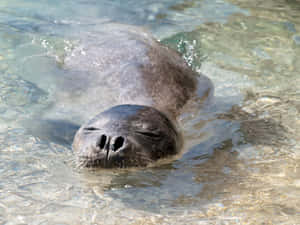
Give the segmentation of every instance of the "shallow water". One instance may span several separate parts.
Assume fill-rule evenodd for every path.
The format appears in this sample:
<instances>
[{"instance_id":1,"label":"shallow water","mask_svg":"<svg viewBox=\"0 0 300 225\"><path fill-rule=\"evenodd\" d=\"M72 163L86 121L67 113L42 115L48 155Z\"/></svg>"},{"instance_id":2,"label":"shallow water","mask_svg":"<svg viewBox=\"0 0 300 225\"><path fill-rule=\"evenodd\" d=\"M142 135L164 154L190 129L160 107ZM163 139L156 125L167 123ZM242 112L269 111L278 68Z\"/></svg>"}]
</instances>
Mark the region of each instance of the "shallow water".
<instances>
[{"instance_id":1,"label":"shallow water","mask_svg":"<svg viewBox=\"0 0 300 225\"><path fill-rule=\"evenodd\" d=\"M248 1L244 0L180 1L173 0L153 1L122 1L66 0L62 1L2 0L0 4L0 201L0 224L300 224L300 174L299 170L300 154L300 91L300 2L289 0ZM186 142L184 154L172 161L160 162L157 166L143 169L86 171L75 168L70 146L57 144L49 140L43 140L27 132L21 123L44 111L53 101L54 79L62 74L60 63L80 38L80 31L92 32L102 23L107 21L120 22L145 26L161 41L178 50L194 69L209 76L215 85L215 97L213 102L197 115L184 115L181 120Z\"/></svg>"}]
</instances>

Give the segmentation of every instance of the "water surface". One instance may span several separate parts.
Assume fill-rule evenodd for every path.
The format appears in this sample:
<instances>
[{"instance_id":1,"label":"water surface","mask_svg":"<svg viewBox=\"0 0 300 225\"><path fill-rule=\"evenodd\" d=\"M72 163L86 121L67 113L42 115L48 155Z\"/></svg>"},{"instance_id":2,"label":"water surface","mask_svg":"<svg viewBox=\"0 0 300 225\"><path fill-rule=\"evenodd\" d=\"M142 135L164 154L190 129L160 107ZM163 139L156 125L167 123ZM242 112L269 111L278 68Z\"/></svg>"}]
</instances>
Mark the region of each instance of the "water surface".
<instances>
[{"instance_id":1,"label":"water surface","mask_svg":"<svg viewBox=\"0 0 300 225\"><path fill-rule=\"evenodd\" d=\"M298 224L300 220L300 174L299 170L300 154L300 91L300 3L296 1L281 0L253 1L239 0L185 1L175 0L151 1L141 0L137 1L51 0L38 1L28 0L2 0L0 4L0 218L1 224ZM63 59L78 43L81 33L95 31L105 22L119 22L143 26L150 30L157 39L181 52L186 61L195 69L211 78L215 86L215 97L211 105L197 114L184 115L181 120L186 142L185 152L175 160L163 162L154 167L141 169L88 171L75 168L71 146L43 139L28 132L23 123L41 114L54 101L55 79L63 74Z\"/></svg>"}]
</instances>

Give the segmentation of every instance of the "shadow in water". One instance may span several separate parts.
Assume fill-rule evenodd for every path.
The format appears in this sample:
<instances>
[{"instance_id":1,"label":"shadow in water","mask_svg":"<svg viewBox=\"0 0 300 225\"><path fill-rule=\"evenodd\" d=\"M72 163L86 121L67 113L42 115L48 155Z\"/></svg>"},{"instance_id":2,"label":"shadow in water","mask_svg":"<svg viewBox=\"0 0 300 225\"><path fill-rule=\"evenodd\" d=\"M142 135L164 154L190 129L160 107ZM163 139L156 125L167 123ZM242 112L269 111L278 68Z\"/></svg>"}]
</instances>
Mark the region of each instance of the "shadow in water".
<instances>
[{"instance_id":1,"label":"shadow in water","mask_svg":"<svg viewBox=\"0 0 300 225\"><path fill-rule=\"evenodd\" d=\"M240 123L240 131L243 137L243 143L250 143L256 145L262 145L269 146L280 145L284 144L287 137L288 130L282 125L280 121L274 119L270 116L266 117L261 117L262 112L258 112L249 113L245 111L239 106L233 106L229 112L218 115L219 119L223 119L232 121L236 121Z\"/></svg>"},{"instance_id":2,"label":"shadow in water","mask_svg":"<svg viewBox=\"0 0 300 225\"><path fill-rule=\"evenodd\" d=\"M73 142L73 138L80 127L80 126L71 122L64 120L38 120L36 121L25 121L24 120L23 125L27 130L30 134L40 139L45 141L52 142L62 145L66 147L71 148L72 142Z\"/></svg>"},{"instance_id":3,"label":"shadow in water","mask_svg":"<svg viewBox=\"0 0 300 225\"><path fill-rule=\"evenodd\" d=\"M218 199L224 192L227 185L234 185L235 181L229 182L233 176L231 171L235 169L240 162L236 153L231 151L232 147L231 140L228 140L217 147L211 144L211 141L204 142L192 148L190 152L185 155L180 159L171 163L153 168L149 168L133 171L122 172L114 177L106 193L116 200L120 201L125 205L130 208L158 213L172 214L178 212L182 207L187 208L191 207L202 208ZM202 154L199 151L203 152L203 147L208 147L207 151Z\"/></svg>"}]
</instances>

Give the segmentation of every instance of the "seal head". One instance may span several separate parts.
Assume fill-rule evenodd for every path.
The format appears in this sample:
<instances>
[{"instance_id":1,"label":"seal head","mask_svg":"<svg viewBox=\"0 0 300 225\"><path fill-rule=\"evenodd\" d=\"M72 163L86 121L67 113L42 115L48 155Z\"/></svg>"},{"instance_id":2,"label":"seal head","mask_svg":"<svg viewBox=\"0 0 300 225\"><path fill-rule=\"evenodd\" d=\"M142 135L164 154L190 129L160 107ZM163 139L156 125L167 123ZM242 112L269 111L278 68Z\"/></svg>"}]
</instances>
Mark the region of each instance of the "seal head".
<instances>
[{"instance_id":1,"label":"seal head","mask_svg":"<svg viewBox=\"0 0 300 225\"><path fill-rule=\"evenodd\" d=\"M84 167L104 167L108 168L117 167L130 167L145 166L152 162L169 155L173 155L177 153L181 146L181 137L177 130L175 125L169 120L167 116L152 107L137 105L117 105L99 114L82 126L76 133L73 144L73 148L76 153L79 164Z\"/></svg>"}]
</instances>

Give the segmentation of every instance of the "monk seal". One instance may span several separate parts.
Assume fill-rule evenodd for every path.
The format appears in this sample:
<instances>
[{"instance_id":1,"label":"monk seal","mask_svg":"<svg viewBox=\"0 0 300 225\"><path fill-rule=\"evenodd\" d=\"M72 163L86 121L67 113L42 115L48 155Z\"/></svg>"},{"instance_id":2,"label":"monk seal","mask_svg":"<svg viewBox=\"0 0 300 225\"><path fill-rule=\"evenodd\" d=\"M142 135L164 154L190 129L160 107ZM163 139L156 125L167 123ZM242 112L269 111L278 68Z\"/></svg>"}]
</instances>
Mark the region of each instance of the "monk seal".
<instances>
[{"instance_id":1,"label":"monk seal","mask_svg":"<svg viewBox=\"0 0 300 225\"><path fill-rule=\"evenodd\" d=\"M193 101L198 103L212 95L213 86L210 80L206 77L193 71L176 51L163 45L152 37L150 33L141 28L127 25L113 24L105 24L100 29L89 33L80 33L80 42L65 58L62 67L65 72L63 76L58 78L56 96L56 101L52 110L64 120L75 121L83 124L76 133L72 146L75 155L79 164L84 167L130 167L145 166L159 159L178 153L182 146L182 139L178 128L177 119Z\"/></svg>"}]
</instances>

